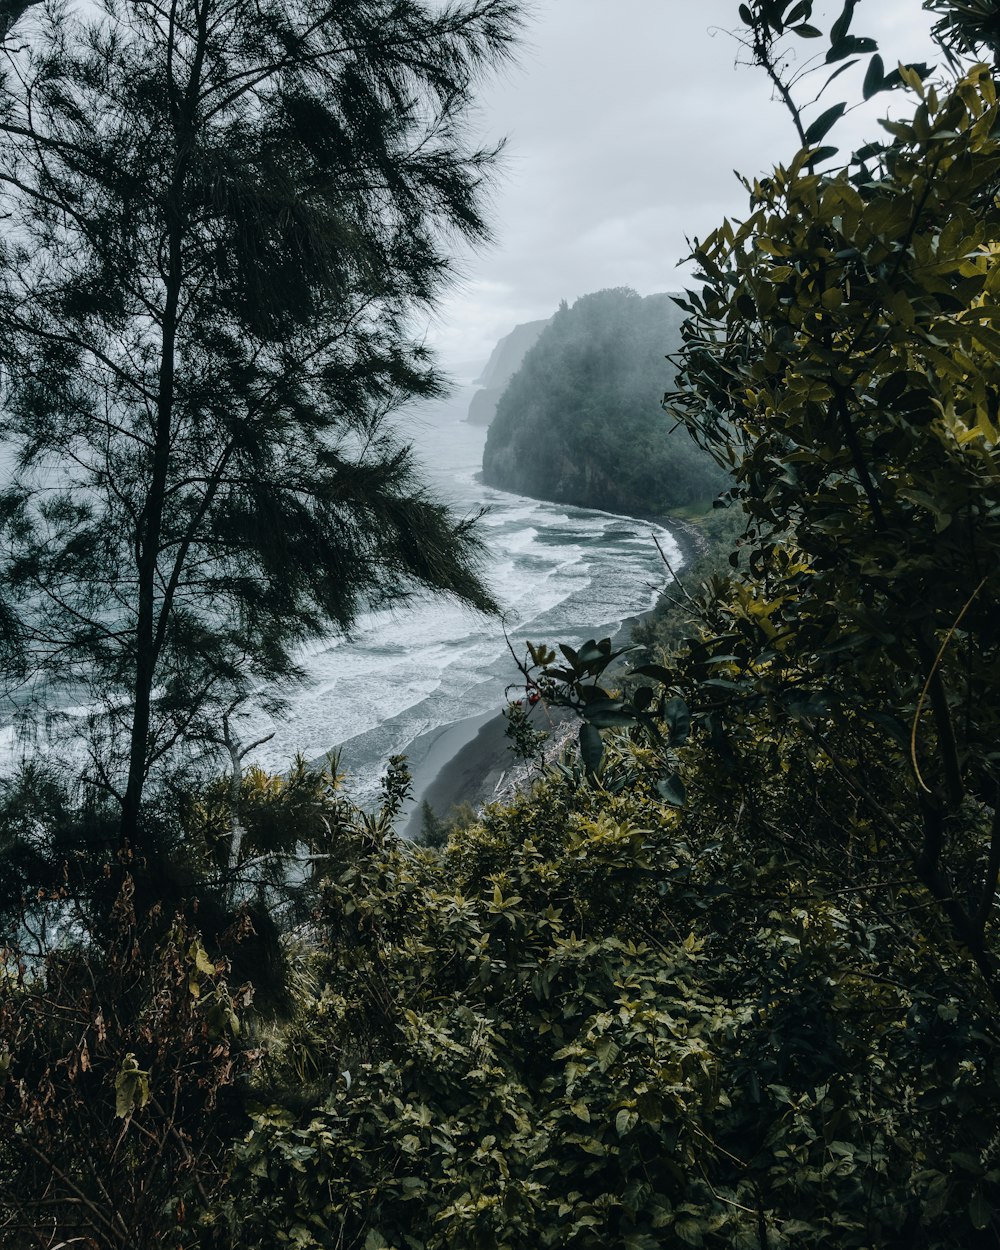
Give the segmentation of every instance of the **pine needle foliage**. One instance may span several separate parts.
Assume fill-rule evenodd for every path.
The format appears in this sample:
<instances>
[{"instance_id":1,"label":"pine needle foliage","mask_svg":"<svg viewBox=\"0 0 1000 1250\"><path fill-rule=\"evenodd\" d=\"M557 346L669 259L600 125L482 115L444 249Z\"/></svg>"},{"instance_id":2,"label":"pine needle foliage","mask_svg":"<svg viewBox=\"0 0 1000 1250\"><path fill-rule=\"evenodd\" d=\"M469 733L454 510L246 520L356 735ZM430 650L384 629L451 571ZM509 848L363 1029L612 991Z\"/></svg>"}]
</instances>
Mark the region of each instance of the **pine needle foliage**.
<instances>
[{"instance_id":1,"label":"pine needle foliage","mask_svg":"<svg viewBox=\"0 0 1000 1250\"><path fill-rule=\"evenodd\" d=\"M307 639L350 625L360 611L425 590L450 594L482 610L495 606L478 572L479 545L471 520L455 518L421 486L411 453L388 419L404 400L440 394L444 383L412 328L450 276L449 243L487 238L482 195L498 150L469 143L463 124L478 81L508 57L519 22L515 0L470 0L441 7L418 0L269 0L252 6L213 0L106 0L98 15L55 3L30 16L6 44L0 99L0 208L6 225L0 251L0 435L16 459L13 477L0 496L5 610L21 659L7 666L19 706L50 711L53 680L95 709L89 771L123 808L123 836L134 837L145 783L157 766L246 692L297 677L296 648Z\"/></svg>"}]
</instances>

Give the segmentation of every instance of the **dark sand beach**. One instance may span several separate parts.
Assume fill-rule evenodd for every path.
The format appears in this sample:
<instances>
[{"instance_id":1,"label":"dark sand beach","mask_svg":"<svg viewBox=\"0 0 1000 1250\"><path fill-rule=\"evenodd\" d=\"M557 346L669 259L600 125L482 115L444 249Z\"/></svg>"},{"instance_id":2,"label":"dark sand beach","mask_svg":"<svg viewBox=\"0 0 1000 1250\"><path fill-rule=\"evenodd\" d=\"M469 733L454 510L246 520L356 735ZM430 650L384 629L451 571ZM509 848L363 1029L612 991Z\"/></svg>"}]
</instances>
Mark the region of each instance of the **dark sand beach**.
<instances>
[{"instance_id":1,"label":"dark sand beach","mask_svg":"<svg viewBox=\"0 0 1000 1250\"><path fill-rule=\"evenodd\" d=\"M467 802L477 805L487 800L516 761L505 734L507 722L499 711L467 718L423 735L411 744L407 751L413 782L413 800L400 817L399 828L406 836L413 837L420 830L422 802L426 801L437 815L447 815L455 805Z\"/></svg>"},{"instance_id":2,"label":"dark sand beach","mask_svg":"<svg viewBox=\"0 0 1000 1250\"><path fill-rule=\"evenodd\" d=\"M498 707L496 713L486 713L462 719L424 734L413 741L406 750L413 781L413 798L401 814L397 827L404 836L414 837L420 830L422 805L425 800L437 816L446 816L454 806L467 802L477 807L489 801L518 762L505 733L507 723ZM669 528L682 552L681 567L689 567L697 555L701 537L695 526L670 518L656 518L657 523ZM651 613L643 612L625 621L614 635L614 645L625 646L635 625ZM564 719L564 715L553 714L548 722L545 708L538 704L533 712L537 728L546 729ZM665 569L665 585L670 579Z\"/></svg>"}]
</instances>

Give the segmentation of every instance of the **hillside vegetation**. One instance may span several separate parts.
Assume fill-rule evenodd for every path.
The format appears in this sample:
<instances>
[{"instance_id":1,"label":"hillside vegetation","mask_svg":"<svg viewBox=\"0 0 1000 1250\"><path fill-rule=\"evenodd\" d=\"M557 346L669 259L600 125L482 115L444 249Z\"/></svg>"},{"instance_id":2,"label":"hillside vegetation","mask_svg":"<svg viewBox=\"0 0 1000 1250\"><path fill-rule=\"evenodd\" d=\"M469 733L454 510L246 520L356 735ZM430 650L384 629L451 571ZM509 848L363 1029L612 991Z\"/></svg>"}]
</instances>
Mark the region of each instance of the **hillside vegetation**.
<instances>
[{"instance_id":1,"label":"hillside vegetation","mask_svg":"<svg viewBox=\"0 0 1000 1250\"><path fill-rule=\"evenodd\" d=\"M519 676L530 693L579 718L576 746L511 804L490 806L438 848L415 846L392 833L409 784L403 759L392 760L378 811L358 811L332 764L273 777L253 769L208 781L181 774L148 811L142 855L120 850L114 797L73 788L37 761L0 788L0 911L8 937L0 970L0 1245L138 1250L662 1250L990 1250L1000 1243L1000 346L1000 109L994 5L932 0L951 77L904 65L888 73L872 39L852 34L853 0L825 33L812 26L809 0L755 0L740 7L745 45L785 96L802 146L788 164L747 185L748 212L697 245L698 285L684 296L683 359L666 407L731 477L706 530L707 561L681 580L624 677L610 640L528 645ZM835 162L834 129L847 101L802 113L795 103L798 40L820 48L826 66L865 57L864 95L901 92L886 138ZM617 308L646 302L613 291Z\"/></svg>"},{"instance_id":2,"label":"hillside vegetation","mask_svg":"<svg viewBox=\"0 0 1000 1250\"><path fill-rule=\"evenodd\" d=\"M668 295L641 297L625 287L584 295L572 307L562 304L500 396L484 449L483 476L489 485L557 502L637 514L657 514L710 497L723 481L723 474L694 442L666 416L659 405L676 372L664 357L679 348L682 314Z\"/></svg>"}]
</instances>

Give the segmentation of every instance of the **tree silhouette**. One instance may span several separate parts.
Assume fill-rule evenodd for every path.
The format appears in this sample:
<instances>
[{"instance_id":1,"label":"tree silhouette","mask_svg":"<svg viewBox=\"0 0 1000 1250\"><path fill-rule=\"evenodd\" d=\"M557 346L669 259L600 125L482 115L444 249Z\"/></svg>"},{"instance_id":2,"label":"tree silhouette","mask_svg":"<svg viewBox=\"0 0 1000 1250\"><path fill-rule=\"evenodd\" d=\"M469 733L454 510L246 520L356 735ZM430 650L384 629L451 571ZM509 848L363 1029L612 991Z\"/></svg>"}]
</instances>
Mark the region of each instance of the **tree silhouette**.
<instances>
[{"instance_id":1,"label":"tree silhouette","mask_svg":"<svg viewBox=\"0 0 1000 1250\"><path fill-rule=\"evenodd\" d=\"M0 500L5 593L17 620L25 662L7 691L23 709L52 711L54 685L76 691L91 708L90 775L121 804L123 839L136 839L143 791L151 772L241 695L296 677L295 648L306 639L347 627L361 610L425 589L451 594L485 611L494 605L478 574L475 530L428 495L387 418L406 398L438 394L443 383L410 327L449 276L448 237L486 238L480 193L497 152L470 145L461 125L479 78L509 55L518 20L516 0L469 0L442 8L419 0L264 0L251 6L216 0L109 0L95 19L47 8L26 47L7 48L0 109L0 209L8 225L0 256L1 438L15 449L16 469Z\"/></svg>"}]
</instances>

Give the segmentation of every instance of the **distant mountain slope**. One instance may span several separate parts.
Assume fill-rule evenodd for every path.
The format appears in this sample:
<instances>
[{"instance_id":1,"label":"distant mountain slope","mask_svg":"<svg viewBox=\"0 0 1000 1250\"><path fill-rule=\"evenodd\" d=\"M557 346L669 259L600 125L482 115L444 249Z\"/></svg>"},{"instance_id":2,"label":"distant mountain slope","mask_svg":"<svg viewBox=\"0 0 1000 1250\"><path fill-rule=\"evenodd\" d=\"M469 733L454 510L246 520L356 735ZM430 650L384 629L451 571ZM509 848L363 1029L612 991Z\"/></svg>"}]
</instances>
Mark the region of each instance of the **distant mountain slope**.
<instances>
[{"instance_id":1,"label":"distant mountain slope","mask_svg":"<svg viewBox=\"0 0 1000 1250\"><path fill-rule=\"evenodd\" d=\"M510 379L517 371L526 353L534 344L550 320L543 319L517 325L513 331L498 341L476 385L482 388L473 395L467 419L473 425L489 425L493 419L498 401Z\"/></svg>"},{"instance_id":2,"label":"distant mountain slope","mask_svg":"<svg viewBox=\"0 0 1000 1250\"><path fill-rule=\"evenodd\" d=\"M628 288L615 288L583 296L570 308L564 302L527 354L501 396L484 450L483 475L489 485L558 502L631 513L659 513L706 498L722 487L723 474L682 429L674 429L660 407L661 396L674 382L674 372L664 356L679 349L682 314L667 294L641 297Z\"/></svg>"}]
</instances>

